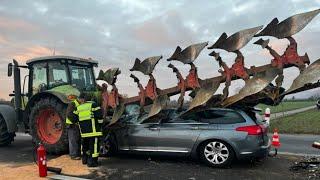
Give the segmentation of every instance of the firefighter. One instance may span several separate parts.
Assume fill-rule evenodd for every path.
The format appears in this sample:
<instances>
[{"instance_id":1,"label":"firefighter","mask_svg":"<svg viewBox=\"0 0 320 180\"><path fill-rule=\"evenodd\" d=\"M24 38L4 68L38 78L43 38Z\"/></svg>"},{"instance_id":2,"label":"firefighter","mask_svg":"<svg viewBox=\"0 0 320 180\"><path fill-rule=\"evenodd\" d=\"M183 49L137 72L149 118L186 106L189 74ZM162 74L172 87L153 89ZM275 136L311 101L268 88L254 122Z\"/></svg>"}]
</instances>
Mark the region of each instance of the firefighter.
<instances>
[{"instance_id":1,"label":"firefighter","mask_svg":"<svg viewBox=\"0 0 320 180\"><path fill-rule=\"evenodd\" d=\"M79 106L79 102L76 97L68 106L67 109L66 121L68 137L69 149L69 156L70 156L72 160L80 160L81 158L81 142L79 126L77 123L72 123L78 121L77 119L78 117L72 112L76 111L77 106Z\"/></svg>"},{"instance_id":2,"label":"firefighter","mask_svg":"<svg viewBox=\"0 0 320 180\"><path fill-rule=\"evenodd\" d=\"M97 167L98 165L99 147L99 139L102 135L101 125L103 121L103 117L101 109L97 106L95 102L91 101L88 101L92 98L87 94L82 93L79 97L79 101L80 105L77 107L75 112L74 112L78 117L77 119L80 127L80 131L82 143L82 162L83 164L87 164L88 167Z\"/></svg>"}]
</instances>

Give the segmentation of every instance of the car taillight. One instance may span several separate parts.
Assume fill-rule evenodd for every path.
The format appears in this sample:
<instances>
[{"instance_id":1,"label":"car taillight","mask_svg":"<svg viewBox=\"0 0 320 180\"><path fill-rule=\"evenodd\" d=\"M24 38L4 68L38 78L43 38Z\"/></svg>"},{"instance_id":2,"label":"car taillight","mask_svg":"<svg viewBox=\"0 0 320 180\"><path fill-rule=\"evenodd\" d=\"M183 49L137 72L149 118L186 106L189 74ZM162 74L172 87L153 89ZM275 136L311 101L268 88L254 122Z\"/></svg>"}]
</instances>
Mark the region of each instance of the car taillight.
<instances>
[{"instance_id":1,"label":"car taillight","mask_svg":"<svg viewBox=\"0 0 320 180\"><path fill-rule=\"evenodd\" d=\"M249 136L250 135L261 135L263 132L263 128L258 125L254 125L250 126L244 126L236 128L236 131L240 131L247 132Z\"/></svg>"},{"instance_id":2,"label":"car taillight","mask_svg":"<svg viewBox=\"0 0 320 180\"><path fill-rule=\"evenodd\" d=\"M263 134L267 134L268 132L268 127L265 125L258 125L261 127L262 131Z\"/></svg>"}]
</instances>

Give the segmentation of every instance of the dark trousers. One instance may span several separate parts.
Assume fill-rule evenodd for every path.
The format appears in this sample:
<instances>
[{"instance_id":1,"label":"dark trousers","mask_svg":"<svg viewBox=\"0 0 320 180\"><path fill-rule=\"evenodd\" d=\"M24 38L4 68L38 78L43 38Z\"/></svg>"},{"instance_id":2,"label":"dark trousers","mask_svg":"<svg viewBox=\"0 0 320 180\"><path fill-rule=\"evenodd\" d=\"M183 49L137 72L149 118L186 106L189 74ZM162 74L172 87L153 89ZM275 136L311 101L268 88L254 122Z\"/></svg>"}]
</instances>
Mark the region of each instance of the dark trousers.
<instances>
[{"instance_id":1,"label":"dark trousers","mask_svg":"<svg viewBox=\"0 0 320 180\"><path fill-rule=\"evenodd\" d=\"M72 124L67 128L69 147L69 155L72 157L80 157L81 155L81 140L79 126L74 124Z\"/></svg>"},{"instance_id":2,"label":"dark trousers","mask_svg":"<svg viewBox=\"0 0 320 180\"><path fill-rule=\"evenodd\" d=\"M97 166L98 164L98 159L100 147L99 144L99 137L85 137L87 138L82 138L82 146L83 158L83 162L87 163L88 166Z\"/></svg>"}]
</instances>

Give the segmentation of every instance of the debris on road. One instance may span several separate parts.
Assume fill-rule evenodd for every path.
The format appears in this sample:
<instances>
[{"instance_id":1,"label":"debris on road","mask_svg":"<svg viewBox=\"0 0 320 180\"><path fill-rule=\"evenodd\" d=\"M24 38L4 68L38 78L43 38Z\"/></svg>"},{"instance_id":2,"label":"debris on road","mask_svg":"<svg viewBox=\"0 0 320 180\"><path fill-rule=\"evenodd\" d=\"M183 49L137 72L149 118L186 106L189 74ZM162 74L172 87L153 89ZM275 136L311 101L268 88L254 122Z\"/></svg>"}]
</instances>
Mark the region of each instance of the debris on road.
<instances>
[{"instance_id":1,"label":"debris on road","mask_svg":"<svg viewBox=\"0 0 320 180\"><path fill-rule=\"evenodd\" d=\"M306 157L300 161L296 162L290 167L290 171L291 171L297 174L304 175L309 179L319 179L320 177L320 157Z\"/></svg>"}]
</instances>

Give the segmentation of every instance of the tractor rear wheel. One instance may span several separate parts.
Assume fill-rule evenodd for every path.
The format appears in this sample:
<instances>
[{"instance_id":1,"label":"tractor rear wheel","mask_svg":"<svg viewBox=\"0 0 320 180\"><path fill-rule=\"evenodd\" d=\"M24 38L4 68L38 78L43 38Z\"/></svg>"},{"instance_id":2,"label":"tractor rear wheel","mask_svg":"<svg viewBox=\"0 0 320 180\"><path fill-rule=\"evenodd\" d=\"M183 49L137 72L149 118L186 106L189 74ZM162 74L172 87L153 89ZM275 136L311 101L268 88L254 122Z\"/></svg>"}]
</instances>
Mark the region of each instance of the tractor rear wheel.
<instances>
[{"instance_id":1,"label":"tractor rear wheel","mask_svg":"<svg viewBox=\"0 0 320 180\"><path fill-rule=\"evenodd\" d=\"M30 125L31 133L33 140L33 142L37 144L41 142L45 147L48 153L56 154L60 154L68 151L68 144L67 131L65 125L66 105L62 103L62 102L55 98L42 98L32 107L29 119L30 119Z\"/></svg>"},{"instance_id":2,"label":"tractor rear wheel","mask_svg":"<svg viewBox=\"0 0 320 180\"><path fill-rule=\"evenodd\" d=\"M15 134L13 133L9 133L7 127L7 125L4 119L0 113L0 147L6 146L11 144L11 143L14 139Z\"/></svg>"}]
</instances>

